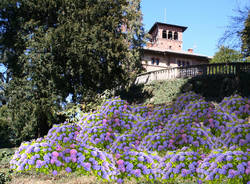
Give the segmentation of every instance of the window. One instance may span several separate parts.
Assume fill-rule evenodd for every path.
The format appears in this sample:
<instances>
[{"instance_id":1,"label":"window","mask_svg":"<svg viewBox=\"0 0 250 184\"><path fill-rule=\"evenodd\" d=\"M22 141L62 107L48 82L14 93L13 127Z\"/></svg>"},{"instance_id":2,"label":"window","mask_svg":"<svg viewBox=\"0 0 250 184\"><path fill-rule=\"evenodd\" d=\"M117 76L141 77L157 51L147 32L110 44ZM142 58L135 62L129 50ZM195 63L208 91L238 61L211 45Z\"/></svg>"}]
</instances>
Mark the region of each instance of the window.
<instances>
[{"instance_id":1,"label":"window","mask_svg":"<svg viewBox=\"0 0 250 184\"><path fill-rule=\"evenodd\" d=\"M166 30L163 30L162 34L162 38L167 38L167 34Z\"/></svg>"},{"instance_id":2,"label":"window","mask_svg":"<svg viewBox=\"0 0 250 184\"><path fill-rule=\"evenodd\" d=\"M159 65L159 59L158 58L154 61L156 61L156 65Z\"/></svg>"},{"instance_id":3,"label":"window","mask_svg":"<svg viewBox=\"0 0 250 184\"><path fill-rule=\"evenodd\" d=\"M185 66L185 61L182 61L182 66Z\"/></svg>"},{"instance_id":4,"label":"window","mask_svg":"<svg viewBox=\"0 0 250 184\"><path fill-rule=\"evenodd\" d=\"M172 39L172 31L169 31L168 34L168 39Z\"/></svg>"},{"instance_id":5,"label":"window","mask_svg":"<svg viewBox=\"0 0 250 184\"><path fill-rule=\"evenodd\" d=\"M181 61L179 59L177 62L178 66L181 66Z\"/></svg>"},{"instance_id":6,"label":"window","mask_svg":"<svg viewBox=\"0 0 250 184\"><path fill-rule=\"evenodd\" d=\"M151 60L151 64L154 65L155 61L153 57Z\"/></svg>"},{"instance_id":7,"label":"window","mask_svg":"<svg viewBox=\"0 0 250 184\"><path fill-rule=\"evenodd\" d=\"M187 62L187 66L190 66L190 64L188 60Z\"/></svg>"},{"instance_id":8,"label":"window","mask_svg":"<svg viewBox=\"0 0 250 184\"><path fill-rule=\"evenodd\" d=\"M170 51L172 48L172 46L169 46Z\"/></svg>"},{"instance_id":9,"label":"window","mask_svg":"<svg viewBox=\"0 0 250 184\"><path fill-rule=\"evenodd\" d=\"M174 32L174 40L178 40L178 33L176 32Z\"/></svg>"}]
</instances>

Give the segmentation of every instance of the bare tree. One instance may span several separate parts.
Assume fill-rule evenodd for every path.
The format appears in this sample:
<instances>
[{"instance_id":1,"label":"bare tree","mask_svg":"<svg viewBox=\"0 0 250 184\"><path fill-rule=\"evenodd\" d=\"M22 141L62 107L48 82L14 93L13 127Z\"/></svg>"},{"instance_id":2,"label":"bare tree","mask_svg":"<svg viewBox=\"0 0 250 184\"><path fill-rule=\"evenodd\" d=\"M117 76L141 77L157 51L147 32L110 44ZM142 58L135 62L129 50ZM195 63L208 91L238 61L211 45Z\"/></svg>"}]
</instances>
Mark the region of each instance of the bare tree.
<instances>
[{"instance_id":1,"label":"bare tree","mask_svg":"<svg viewBox=\"0 0 250 184\"><path fill-rule=\"evenodd\" d=\"M225 31L222 37L220 38L218 44L220 48L222 45L226 45L232 48L241 50L242 41L241 38L243 29L245 28L245 22L250 12L250 6L248 5L247 5L243 8L238 7L235 11L237 12L237 15L235 16L231 16L231 20L229 25L227 26Z\"/></svg>"}]
</instances>

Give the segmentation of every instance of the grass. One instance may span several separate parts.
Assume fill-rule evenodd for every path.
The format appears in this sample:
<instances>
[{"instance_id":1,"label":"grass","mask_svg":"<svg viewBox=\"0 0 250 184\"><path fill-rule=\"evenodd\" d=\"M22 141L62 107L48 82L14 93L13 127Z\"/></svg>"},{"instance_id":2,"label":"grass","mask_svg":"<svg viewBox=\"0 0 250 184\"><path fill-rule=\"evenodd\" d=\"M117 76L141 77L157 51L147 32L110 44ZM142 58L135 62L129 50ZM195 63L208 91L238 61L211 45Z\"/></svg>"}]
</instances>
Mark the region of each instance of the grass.
<instances>
[{"instance_id":1,"label":"grass","mask_svg":"<svg viewBox=\"0 0 250 184\"><path fill-rule=\"evenodd\" d=\"M78 174L74 173L70 174L62 173L55 177L51 175L48 175L33 173L26 174L28 173L24 174L15 174L15 177L13 177L11 182L9 183L16 184L64 184L69 184L67 183L74 184L102 184L103 182L98 180L93 176L82 176ZM138 182L135 180L127 180L126 179L125 184L150 184L150 182L142 181ZM189 184L194 184L197 182L193 181L176 181L176 183ZM107 182L107 184L116 184L113 182ZM154 182L154 184L162 184L159 182Z\"/></svg>"}]
</instances>

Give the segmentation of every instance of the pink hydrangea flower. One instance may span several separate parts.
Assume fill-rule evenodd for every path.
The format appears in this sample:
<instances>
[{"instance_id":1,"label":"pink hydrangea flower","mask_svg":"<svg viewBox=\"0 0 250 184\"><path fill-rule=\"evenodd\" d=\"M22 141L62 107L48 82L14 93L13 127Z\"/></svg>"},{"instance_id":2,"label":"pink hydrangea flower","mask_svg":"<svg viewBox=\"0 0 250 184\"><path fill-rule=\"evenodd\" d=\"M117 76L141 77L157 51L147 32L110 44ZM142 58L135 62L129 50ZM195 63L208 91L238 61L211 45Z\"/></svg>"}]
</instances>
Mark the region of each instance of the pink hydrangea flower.
<instances>
[{"instance_id":1,"label":"pink hydrangea flower","mask_svg":"<svg viewBox=\"0 0 250 184\"><path fill-rule=\"evenodd\" d=\"M54 159L53 157L50 161L51 164L54 164L56 161L55 157Z\"/></svg>"},{"instance_id":2,"label":"pink hydrangea flower","mask_svg":"<svg viewBox=\"0 0 250 184\"><path fill-rule=\"evenodd\" d=\"M57 151L61 151L62 149L62 148L59 144L56 149Z\"/></svg>"},{"instance_id":3,"label":"pink hydrangea flower","mask_svg":"<svg viewBox=\"0 0 250 184\"><path fill-rule=\"evenodd\" d=\"M71 149L70 151L70 155L76 155L77 154L77 150L75 149Z\"/></svg>"},{"instance_id":4,"label":"pink hydrangea flower","mask_svg":"<svg viewBox=\"0 0 250 184\"><path fill-rule=\"evenodd\" d=\"M57 158L59 155L59 153L55 151L53 151L52 154L52 156Z\"/></svg>"},{"instance_id":5,"label":"pink hydrangea flower","mask_svg":"<svg viewBox=\"0 0 250 184\"><path fill-rule=\"evenodd\" d=\"M109 132L107 132L107 136L110 136L112 134Z\"/></svg>"},{"instance_id":6,"label":"pink hydrangea flower","mask_svg":"<svg viewBox=\"0 0 250 184\"><path fill-rule=\"evenodd\" d=\"M120 159L120 160L117 161L118 166L119 165L123 165L124 163L124 161Z\"/></svg>"},{"instance_id":7,"label":"pink hydrangea flower","mask_svg":"<svg viewBox=\"0 0 250 184\"><path fill-rule=\"evenodd\" d=\"M103 124L106 124L107 122L107 120L105 119L103 119Z\"/></svg>"},{"instance_id":8,"label":"pink hydrangea flower","mask_svg":"<svg viewBox=\"0 0 250 184\"><path fill-rule=\"evenodd\" d=\"M170 144L173 144L174 142L173 138L172 140L171 138L169 141Z\"/></svg>"},{"instance_id":9,"label":"pink hydrangea flower","mask_svg":"<svg viewBox=\"0 0 250 184\"><path fill-rule=\"evenodd\" d=\"M248 176L250 173L250 168L248 167L245 171L245 172Z\"/></svg>"},{"instance_id":10,"label":"pink hydrangea flower","mask_svg":"<svg viewBox=\"0 0 250 184\"><path fill-rule=\"evenodd\" d=\"M211 118L208 120L211 125L213 123L213 119Z\"/></svg>"},{"instance_id":11,"label":"pink hydrangea flower","mask_svg":"<svg viewBox=\"0 0 250 184\"><path fill-rule=\"evenodd\" d=\"M71 159L73 163L77 162L77 158L76 157L72 157Z\"/></svg>"},{"instance_id":12,"label":"pink hydrangea flower","mask_svg":"<svg viewBox=\"0 0 250 184\"><path fill-rule=\"evenodd\" d=\"M115 123L119 123L120 119L119 121L119 118L115 118L114 122L115 120Z\"/></svg>"}]
</instances>

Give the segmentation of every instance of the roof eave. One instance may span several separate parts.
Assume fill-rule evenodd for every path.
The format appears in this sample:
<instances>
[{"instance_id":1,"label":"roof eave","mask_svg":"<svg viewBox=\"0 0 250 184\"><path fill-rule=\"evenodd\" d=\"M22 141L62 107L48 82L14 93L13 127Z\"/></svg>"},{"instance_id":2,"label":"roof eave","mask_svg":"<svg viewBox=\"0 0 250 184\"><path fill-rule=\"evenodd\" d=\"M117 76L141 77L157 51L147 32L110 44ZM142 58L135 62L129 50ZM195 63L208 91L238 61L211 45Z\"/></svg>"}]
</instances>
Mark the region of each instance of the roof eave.
<instances>
[{"instance_id":1,"label":"roof eave","mask_svg":"<svg viewBox=\"0 0 250 184\"><path fill-rule=\"evenodd\" d=\"M142 49L148 51L152 52L166 54L170 54L183 55L191 57L197 57L204 58L208 60L211 60L211 57L202 55L195 54L183 53L177 52L163 51L158 50L144 49L146 48Z\"/></svg>"},{"instance_id":2,"label":"roof eave","mask_svg":"<svg viewBox=\"0 0 250 184\"><path fill-rule=\"evenodd\" d=\"M182 32L184 32L188 27L171 24L168 24L159 22L155 22L153 26L151 28L148 33L151 34L155 28L156 26L162 24L160 25L172 26L177 27L182 29Z\"/></svg>"}]
</instances>

